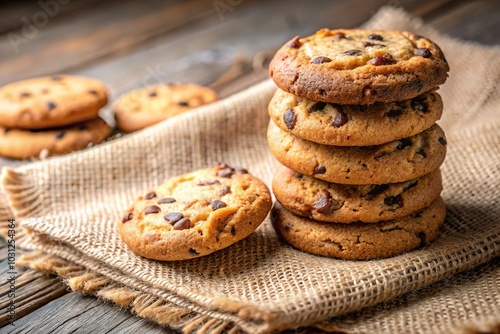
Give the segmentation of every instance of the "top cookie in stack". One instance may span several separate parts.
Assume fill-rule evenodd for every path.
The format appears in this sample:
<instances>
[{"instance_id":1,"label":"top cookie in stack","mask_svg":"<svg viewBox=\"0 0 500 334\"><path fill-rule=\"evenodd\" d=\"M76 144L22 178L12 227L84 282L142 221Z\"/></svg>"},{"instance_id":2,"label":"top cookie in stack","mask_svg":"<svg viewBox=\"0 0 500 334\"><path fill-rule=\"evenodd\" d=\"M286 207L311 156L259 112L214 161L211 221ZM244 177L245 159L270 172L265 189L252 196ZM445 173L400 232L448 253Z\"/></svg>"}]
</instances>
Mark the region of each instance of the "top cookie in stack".
<instances>
[{"instance_id":1,"label":"top cookie in stack","mask_svg":"<svg viewBox=\"0 0 500 334\"><path fill-rule=\"evenodd\" d=\"M436 44L425 38L407 32L371 30L334 30L322 29L312 36L304 38L295 37L281 48L270 63L270 75L279 88L269 104L270 121L268 132L268 140L271 151L284 166L276 170L273 182L273 190L278 201L273 213L273 225L283 239L295 247L311 253L348 259L369 259L396 255L426 244L436 238L445 216L445 206L439 196L442 187L439 169L446 155L446 139L443 131L435 122L440 119L443 109L442 100L436 91L438 86L446 81L449 68L442 52Z\"/></svg>"},{"instance_id":2,"label":"top cookie in stack","mask_svg":"<svg viewBox=\"0 0 500 334\"><path fill-rule=\"evenodd\" d=\"M391 102L411 99L440 85L445 82L449 68L442 52L436 44L423 37L406 32L367 30L336 30L322 29L312 36L304 38L296 37L284 45L276 54L270 65L270 75L278 87L292 94L312 100L342 104L372 104L376 102Z\"/></svg>"}]
</instances>

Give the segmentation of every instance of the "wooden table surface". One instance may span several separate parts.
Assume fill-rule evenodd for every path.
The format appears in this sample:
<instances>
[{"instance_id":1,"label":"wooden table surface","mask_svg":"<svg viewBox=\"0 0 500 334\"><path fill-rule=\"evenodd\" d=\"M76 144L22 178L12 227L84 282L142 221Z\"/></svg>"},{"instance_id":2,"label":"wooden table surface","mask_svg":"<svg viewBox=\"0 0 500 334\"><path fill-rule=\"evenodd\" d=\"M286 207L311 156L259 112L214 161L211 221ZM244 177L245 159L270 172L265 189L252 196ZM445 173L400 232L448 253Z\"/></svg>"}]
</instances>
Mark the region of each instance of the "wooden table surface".
<instances>
[{"instance_id":1,"label":"wooden table surface","mask_svg":"<svg viewBox=\"0 0 500 334\"><path fill-rule=\"evenodd\" d=\"M322 27L355 27L370 18L381 6L390 5L402 7L444 34L491 45L500 43L500 0L466 1L436 0L431 1L401 0L339 0L335 1L319 0L308 1L290 0L173 0L169 1L97 0L63 1L50 0L44 1L9 1L0 3L0 85L29 77L61 73L78 74L97 78L108 84L113 98L131 89L159 82L193 82L214 87L224 97L251 85L267 77L266 65L270 55L284 42L295 35L307 35ZM17 268L16 302L17 306L15 326L10 326L8 313L7 252L5 239L0 238L0 310L0 333L156 333L172 331L148 322L105 302L70 291L57 279L25 268ZM1 159L0 166L15 166L25 162ZM103 113L110 122L109 107Z\"/></svg>"}]
</instances>

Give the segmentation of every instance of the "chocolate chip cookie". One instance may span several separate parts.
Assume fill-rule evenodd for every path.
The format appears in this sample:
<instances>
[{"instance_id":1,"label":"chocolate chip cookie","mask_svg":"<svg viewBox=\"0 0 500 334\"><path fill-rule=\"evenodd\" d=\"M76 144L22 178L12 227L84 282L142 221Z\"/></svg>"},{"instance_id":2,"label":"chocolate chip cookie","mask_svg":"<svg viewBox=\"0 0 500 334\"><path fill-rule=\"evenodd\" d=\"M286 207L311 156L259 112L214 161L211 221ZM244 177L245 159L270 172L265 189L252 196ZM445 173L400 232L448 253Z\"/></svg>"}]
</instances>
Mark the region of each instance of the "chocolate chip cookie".
<instances>
[{"instance_id":1,"label":"chocolate chip cookie","mask_svg":"<svg viewBox=\"0 0 500 334\"><path fill-rule=\"evenodd\" d=\"M372 224L355 223L351 224L339 224L320 222L294 215L277 202L274 206L271 217L273 225L280 238L295 248L309 253L319 255L349 260L364 260L390 257L404 253L426 245L436 239L439 233L439 229L445 220L446 208L442 199L438 198L427 208L413 214L398 219Z\"/></svg>"},{"instance_id":2,"label":"chocolate chip cookie","mask_svg":"<svg viewBox=\"0 0 500 334\"><path fill-rule=\"evenodd\" d=\"M118 98L114 105L113 109L118 127L125 132L131 132L136 131L192 109L218 100L217 93L209 88L193 84L161 84L138 89L127 93Z\"/></svg>"},{"instance_id":3,"label":"chocolate chip cookie","mask_svg":"<svg viewBox=\"0 0 500 334\"><path fill-rule=\"evenodd\" d=\"M371 104L377 102L390 102L408 100L431 90L445 82L449 67L443 54L437 45L428 39L408 32L354 29L350 30L342 29L336 30L322 29L311 36L303 38L295 37L284 45L276 54L270 64L270 75L278 87L288 92L311 100L343 104Z\"/></svg>"},{"instance_id":4,"label":"chocolate chip cookie","mask_svg":"<svg viewBox=\"0 0 500 334\"><path fill-rule=\"evenodd\" d=\"M11 83L0 88L0 126L11 128L32 129L41 129L59 127L96 118L100 109L107 103L108 97L107 89L100 81L84 77L68 75L58 75L47 77L40 77Z\"/></svg>"},{"instance_id":5,"label":"chocolate chip cookie","mask_svg":"<svg viewBox=\"0 0 500 334\"><path fill-rule=\"evenodd\" d=\"M348 223L359 222L372 223L400 218L427 207L439 196L442 189L441 171L436 170L419 178L405 182L379 185L346 185L331 183L295 172L283 166L279 166L275 172L272 185L276 198L283 206L294 214L320 221L342 223Z\"/></svg>"},{"instance_id":6,"label":"chocolate chip cookie","mask_svg":"<svg viewBox=\"0 0 500 334\"><path fill-rule=\"evenodd\" d=\"M124 214L119 224L120 236L133 252L146 258L165 261L185 260L203 256L224 248L248 236L258 227L267 215L272 205L270 192L263 182L250 174L245 169L231 168L223 163L214 168L200 170L172 178L138 198Z\"/></svg>"},{"instance_id":7,"label":"chocolate chip cookie","mask_svg":"<svg viewBox=\"0 0 500 334\"><path fill-rule=\"evenodd\" d=\"M98 144L105 140L111 134L111 128L105 121L100 118L65 127L41 130L31 130L15 129L0 127L0 155L11 158L19 159L23 159L35 157L60 155L87 148L91 145Z\"/></svg>"},{"instance_id":8,"label":"chocolate chip cookie","mask_svg":"<svg viewBox=\"0 0 500 334\"><path fill-rule=\"evenodd\" d=\"M436 92L426 93L410 100L388 103L376 103L372 105L343 105L314 101L299 97L278 89L271 101L268 108L269 114L274 123L283 130L301 138L321 144L337 146L357 146L378 145L417 134L432 126L441 116L443 108L441 97Z\"/></svg>"},{"instance_id":9,"label":"chocolate chip cookie","mask_svg":"<svg viewBox=\"0 0 500 334\"><path fill-rule=\"evenodd\" d=\"M316 143L299 138L283 131L271 121L269 125L267 136L270 149L278 161L289 168L300 173L330 182L344 184L383 184L408 181L429 173L439 167L444 160L446 153L446 141L444 133L437 124L419 134L381 145L354 147L329 146Z\"/></svg>"}]
</instances>

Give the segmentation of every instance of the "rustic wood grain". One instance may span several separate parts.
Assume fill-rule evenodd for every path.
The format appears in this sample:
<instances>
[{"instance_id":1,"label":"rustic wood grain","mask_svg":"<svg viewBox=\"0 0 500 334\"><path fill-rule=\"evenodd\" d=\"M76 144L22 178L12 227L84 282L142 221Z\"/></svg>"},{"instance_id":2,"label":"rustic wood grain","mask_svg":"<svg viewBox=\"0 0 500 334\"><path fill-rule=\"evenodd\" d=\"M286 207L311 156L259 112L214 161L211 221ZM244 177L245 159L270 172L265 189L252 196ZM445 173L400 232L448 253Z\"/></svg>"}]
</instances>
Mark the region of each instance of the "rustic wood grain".
<instances>
[{"instance_id":1,"label":"rustic wood grain","mask_svg":"<svg viewBox=\"0 0 500 334\"><path fill-rule=\"evenodd\" d=\"M27 38L28 42L20 44L16 52L8 39L0 39L0 55L2 59L0 84L29 77L69 70L95 60L126 52L146 41L187 25L205 16L211 15L217 21L212 0L192 0L182 1L178 0L162 1L151 0L139 1L129 0L117 1L103 1L93 6L83 8L73 15L61 15L49 19L47 25L39 28L32 38ZM18 36L30 36L17 31Z\"/></svg>"},{"instance_id":2,"label":"rustic wood grain","mask_svg":"<svg viewBox=\"0 0 500 334\"><path fill-rule=\"evenodd\" d=\"M73 293L61 297L51 302L44 307L40 308L15 322L15 328L9 333L29 333L33 332L42 333L71 333L75 332L84 333L129 333L133 334L142 333L174 333L172 331L134 316L122 310L115 306L111 305L92 297L85 297Z\"/></svg>"},{"instance_id":3,"label":"rustic wood grain","mask_svg":"<svg viewBox=\"0 0 500 334\"><path fill-rule=\"evenodd\" d=\"M29 270L22 274L16 279L16 283L20 281L22 283L18 286L16 284L15 297L14 299L16 307L15 311L17 319L19 319L55 299L67 293L67 287L56 278L50 278L43 275L32 270ZM11 300L4 295L0 295L1 300L0 304L0 308L2 311L0 314L0 327L8 325L10 321L9 313L6 310ZM2 282L1 290L5 292L9 288L5 289L4 285L9 284L6 282Z\"/></svg>"},{"instance_id":4,"label":"rustic wood grain","mask_svg":"<svg viewBox=\"0 0 500 334\"><path fill-rule=\"evenodd\" d=\"M39 4L38 1L21 1L12 1L2 4L0 26L0 33L6 33L18 29L22 29L22 26L26 24L26 18L28 22L33 22L33 17L37 15L36 13L42 11L48 14L50 16L65 15L104 0L86 0L70 1L65 4L60 4L56 7L53 5L48 8ZM52 0L42 0L43 3L52 3Z\"/></svg>"},{"instance_id":5,"label":"rustic wood grain","mask_svg":"<svg viewBox=\"0 0 500 334\"><path fill-rule=\"evenodd\" d=\"M496 45L500 44L499 38L500 26L500 0L480 0L476 1L461 2L461 6L454 6L451 10L446 12L432 20L431 24L440 31L455 37L486 44Z\"/></svg>"},{"instance_id":6,"label":"rustic wood grain","mask_svg":"<svg viewBox=\"0 0 500 334\"><path fill-rule=\"evenodd\" d=\"M363 22L381 6L387 4L398 5L419 16L442 32L491 44L499 44L499 1L462 1L440 0L433 1L377 0L372 2L343 0L334 2L324 0L313 2L280 0L258 3L247 1L225 14L222 21L214 11L212 2L203 0L159 2L151 0L141 2L108 0L63 13L57 17L27 46L30 53L7 57L5 39L0 39L0 80L10 81L29 76L64 71L100 78L110 86L114 97L130 89L159 81L189 81L204 84L216 83L216 88L223 96L227 96L267 77L265 66L266 58L287 39L294 35L306 35L321 27L353 27ZM17 268L16 293L18 305L15 329L2 327L12 333L40 332L69 332L156 333L165 332L164 328L150 323L92 297L84 297L76 293L67 293L65 286L56 279L29 269ZM0 327L7 324L5 295L9 289L3 280L0 285ZM5 277L7 266L5 241L0 238L0 274ZM21 163L12 161L0 161L0 165ZM15 13L16 7L11 7L8 13ZM225 80L217 81L225 73ZM19 13L29 8L17 9ZM256 62L256 71L251 65Z\"/></svg>"}]
</instances>

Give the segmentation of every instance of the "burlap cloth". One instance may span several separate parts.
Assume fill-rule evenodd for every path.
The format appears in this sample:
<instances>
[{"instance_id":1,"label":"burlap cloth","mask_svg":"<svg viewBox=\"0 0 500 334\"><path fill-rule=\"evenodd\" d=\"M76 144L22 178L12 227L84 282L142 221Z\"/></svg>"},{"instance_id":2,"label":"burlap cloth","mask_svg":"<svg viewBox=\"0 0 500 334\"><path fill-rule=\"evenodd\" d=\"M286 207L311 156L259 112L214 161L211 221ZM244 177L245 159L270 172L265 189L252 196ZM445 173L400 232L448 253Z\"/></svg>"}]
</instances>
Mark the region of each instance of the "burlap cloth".
<instances>
[{"instance_id":1,"label":"burlap cloth","mask_svg":"<svg viewBox=\"0 0 500 334\"><path fill-rule=\"evenodd\" d=\"M139 316L189 332L212 333L244 331L258 333L310 325L324 329L360 333L500 331L500 275L498 260L491 260L500 254L500 119L499 108L500 48L482 46L444 37L398 10L385 8L374 16L367 27L408 30L430 37L442 47L452 68L448 82L440 89L446 109L440 124L447 131L448 155L442 169L444 180L443 196L447 204L448 216L439 239L428 247L390 259L352 262L314 256L295 250L279 242L268 219L248 238L226 249L205 257L184 262L162 263L141 258L129 251L118 235L117 228L122 212L136 196L159 184L168 177L224 161L231 165L244 166L269 184L275 162L267 147L265 132L268 120L266 107L276 86L269 80L229 98L137 133L79 153L3 171L3 186L11 209L31 234L18 240L24 246L38 251L22 260L31 267L59 274L72 289L110 300Z\"/></svg>"}]
</instances>

